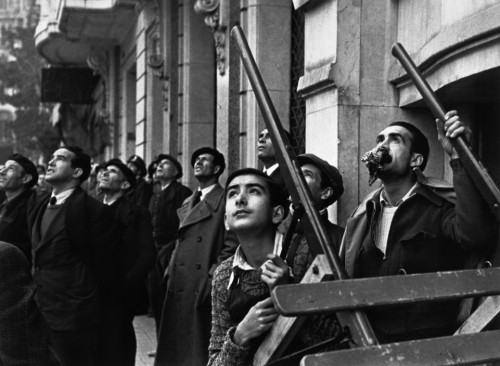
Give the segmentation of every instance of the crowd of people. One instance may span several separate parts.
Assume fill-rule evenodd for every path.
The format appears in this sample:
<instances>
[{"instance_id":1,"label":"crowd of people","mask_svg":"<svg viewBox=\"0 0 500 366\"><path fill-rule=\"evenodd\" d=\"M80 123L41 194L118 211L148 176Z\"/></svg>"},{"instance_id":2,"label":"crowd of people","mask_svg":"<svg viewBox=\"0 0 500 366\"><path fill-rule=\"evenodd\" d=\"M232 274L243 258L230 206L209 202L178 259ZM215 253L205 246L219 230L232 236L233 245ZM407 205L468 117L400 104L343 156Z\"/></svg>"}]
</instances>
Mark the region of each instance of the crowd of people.
<instances>
[{"instance_id":1,"label":"crowd of people","mask_svg":"<svg viewBox=\"0 0 500 366\"><path fill-rule=\"evenodd\" d=\"M135 365L136 341L133 325L134 315L148 313L153 316L158 339L154 365L250 365L257 347L278 316L269 294L276 285L300 282L314 257L300 221L290 226L292 206L268 131L261 131L256 151L264 169L245 168L230 172L224 185L219 181L226 167L224 155L212 147L201 147L192 154L191 165L197 186L189 188L178 182L183 175L182 165L170 154L159 154L147 168L142 158L134 154L125 163L116 158L97 165L77 146L63 146L53 153L45 170L20 154L11 154L0 171L0 189L4 198L0 206L0 307L0 365ZM297 160L309 189L310 197L328 232L332 250L338 252L350 277L357 278L461 269L493 243L495 232L494 219L448 141L469 132L452 110L445 121L438 121L439 140L451 159L453 186L423 175L429 156L429 144L425 135L410 122L394 122L375 137L375 148L365 155L372 181L379 179L382 185L362 201L344 228L329 221L327 209L341 197L345 183L338 169L314 153L299 155ZM391 342L453 334L461 308L458 300L372 309L367 314L380 342ZM327 341L324 350L347 347L349 336L334 314L312 315L290 346L294 350ZM283 246L283 237L291 238L290 245Z\"/></svg>"}]
</instances>

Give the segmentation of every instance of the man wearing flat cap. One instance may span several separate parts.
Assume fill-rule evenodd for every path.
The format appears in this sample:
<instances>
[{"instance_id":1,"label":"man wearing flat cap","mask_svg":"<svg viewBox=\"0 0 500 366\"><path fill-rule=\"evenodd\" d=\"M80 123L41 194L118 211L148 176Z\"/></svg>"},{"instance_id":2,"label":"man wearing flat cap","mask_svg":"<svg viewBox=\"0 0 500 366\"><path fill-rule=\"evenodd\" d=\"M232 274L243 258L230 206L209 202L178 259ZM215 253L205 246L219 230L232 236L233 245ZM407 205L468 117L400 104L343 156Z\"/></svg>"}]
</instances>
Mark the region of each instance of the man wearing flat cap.
<instances>
[{"instance_id":1,"label":"man wearing flat cap","mask_svg":"<svg viewBox=\"0 0 500 366\"><path fill-rule=\"evenodd\" d=\"M144 179L147 174L146 166L144 161L139 155L133 155L128 158L127 162L127 166L134 174L136 179L136 183L134 188L129 190L127 193L128 198L138 205L148 209L150 200L153 194L153 190L151 185Z\"/></svg>"},{"instance_id":2,"label":"man wearing flat cap","mask_svg":"<svg viewBox=\"0 0 500 366\"><path fill-rule=\"evenodd\" d=\"M113 278L111 289L106 295L105 313L103 327L103 334L104 338L101 344L101 361L103 365L133 366L135 362L136 348L136 340L133 325L133 319L140 300L146 296L144 284L148 273L154 265L156 254L153 242L151 220L149 212L145 209L126 199L126 195L129 190L133 189L136 181L134 173L118 159L111 159L103 165L99 187L104 194L104 204L110 206L120 238L120 244L115 256L117 266Z\"/></svg>"},{"instance_id":3,"label":"man wearing flat cap","mask_svg":"<svg viewBox=\"0 0 500 366\"><path fill-rule=\"evenodd\" d=\"M0 172L0 190L4 191L6 198L0 205L0 240L13 244L21 250L31 265L31 243L27 221L27 209L29 200L35 193L34 187L38 180L38 173L35 165L27 158L20 154L13 154L8 157L3 169Z\"/></svg>"},{"instance_id":4,"label":"man wearing flat cap","mask_svg":"<svg viewBox=\"0 0 500 366\"><path fill-rule=\"evenodd\" d=\"M336 202L344 192L343 179L337 168L313 154L303 154L296 157L300 166L311 195L313 207L319 212L320 218L324 225L332 246L332 250L338 252L344 232L343 228L329 221L327 208ZM338 336L342 333L335 315L314 315L309 317L304 326L298 333L293 342L293 348L300 349L314 345L330 339L338 338L339 342L343 339ZM292 269L295 282L300 282L318 253L308 245L302 222L299 221L296 227L285 259ZM321 349L321 351L328 351L338 347L338 342L331 342L329 348ZM292 219L290 214L282 225L281 229L286 229Z\"/></svg>"},{"instance_id":5,"label":"man wearing flat cap","mask_svg":"<svg viewBox=\"0 0 500 366\"><path fill-rule=\"evenodd\" d=\"M154 195L151 200L149 208L152 218L153 229L152 231L155 245L158 255L155 265L150 274L149 279L150 303L155 320L156 329L159 329L165 292L164 274L167 269L174 248L179 226L179 219L177 215L177 209L181 206L185 199L191 195L192 191L187 187L177 181L183 176L182 165L172 156L168 154L160 154L156 160L157 164L156 168L155 175L161 185L161 191Z\"/></svg>"},{"instance_id":6,"label":"man wearing flat cap","mask_svg":"<svg viewBox=\"0 0 500 366\"><path fill-rule=\"evenodd\" d=\"M224 215L225 207L224 190L218 181L225 168L225 158L218 150L208 147L204 147L193 152L191 161L199 186L193 194L185 200L178 212L180 223L177 242L167 274L167 293L163 308L155 365L205 365L208 361L208 348L211 325L211 293L212 277L217 264L234 253L236 242L234 235L228 235L224 225Z\"/></svg>"}]
</instances>

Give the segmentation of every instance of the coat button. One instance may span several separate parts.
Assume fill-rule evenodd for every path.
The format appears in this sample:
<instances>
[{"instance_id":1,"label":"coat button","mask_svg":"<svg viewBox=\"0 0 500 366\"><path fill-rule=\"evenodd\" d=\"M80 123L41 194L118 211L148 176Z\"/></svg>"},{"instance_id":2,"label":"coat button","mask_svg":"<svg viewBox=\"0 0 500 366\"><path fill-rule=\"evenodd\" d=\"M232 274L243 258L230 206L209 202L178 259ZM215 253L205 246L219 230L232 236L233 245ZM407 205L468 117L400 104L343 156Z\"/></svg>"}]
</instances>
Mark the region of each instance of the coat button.
<instances>
[{"instance_id":1,"label":"coat button","mask_svg":"<svg viewBox=\"0 0 500 366\"><path fill-rule=\"evenodd\" d=\"M202 237L200 236L199 235L196 239L196 243L197 241L198 243L202 241Z\"/></svg>"},{"instance_id":2,"label":"coat button","mask_svg":"<svg viewBox=\"0 0 500 366\"><path fill-rule=\"evenodd\" d=\"M196 264L195 268L198 270L201 269L201 264Z\"/></svg>"}]
</instances>

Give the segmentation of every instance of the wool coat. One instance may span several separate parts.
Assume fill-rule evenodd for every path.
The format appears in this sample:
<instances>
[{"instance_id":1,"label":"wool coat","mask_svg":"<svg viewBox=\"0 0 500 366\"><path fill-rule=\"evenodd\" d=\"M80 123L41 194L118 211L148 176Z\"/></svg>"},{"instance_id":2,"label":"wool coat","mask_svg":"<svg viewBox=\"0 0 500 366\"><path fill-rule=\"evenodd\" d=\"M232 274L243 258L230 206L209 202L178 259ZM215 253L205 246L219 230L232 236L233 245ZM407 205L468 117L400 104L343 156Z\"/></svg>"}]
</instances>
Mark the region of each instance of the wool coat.
<instances>
[{"instance_id":1,"label":"wool coat","mask_svg":"<svg viewBox=\"0 0 500 366\"><path fill-rule=\"evenodd\" d=\"M6 205L5 213L0 218L0 240L13 244L22 251L31 264L31 244L28 227L27 218L27 209L29 200L35 195L35 191L32 189L27 189L11 200L2 202Z\"/></svg>"},{"instance_id":2,"label":"wool coat","mask_svg":"<svg viewBox=\"0 0 500 366\"><path fill-rule=\"evenodd\" d=\"M193 207L192 202L194 194L187 198L178 212L180 223L177 242L169 267L167 277L167 294L163 308L162 317L158 340L158 348L155 362L156 366L165 365L205 365L208 360L208 348L211 324L211 299L212 277L219 262L233 254L237 245L235 236L225 230L224 221L225 203L224 190L219 184L206 195L203 200Z\"/></svg>"},{"instance_id":3,"label":"wool coat","mask_svg":"<svg viewBox=\"0 0 500 366\"><path fill-rule=\"evenodd\" d=\"M4 242L0 242L0 361L0 365L23 365L30 366L34 365L47 366L58 364L49 348L47 327L34 300L35 289L31 278L29 265L24 255L19 249L12 245Z\"/></svg>"}]
</instances>

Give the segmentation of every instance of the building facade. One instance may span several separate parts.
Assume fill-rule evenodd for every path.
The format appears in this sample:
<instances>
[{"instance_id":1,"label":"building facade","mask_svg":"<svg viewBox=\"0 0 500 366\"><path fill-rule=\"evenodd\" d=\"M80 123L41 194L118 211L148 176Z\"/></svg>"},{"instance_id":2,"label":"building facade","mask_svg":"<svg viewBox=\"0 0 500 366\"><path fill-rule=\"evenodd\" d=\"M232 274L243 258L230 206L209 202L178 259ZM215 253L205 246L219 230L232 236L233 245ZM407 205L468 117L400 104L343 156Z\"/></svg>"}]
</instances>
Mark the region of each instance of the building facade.
<instances>
[{"instance_id":1,"label":"building facade","mask_svg":"<svg viewBox=\"0 0 500 366\"><path fill-rule=\"evenodd\" d=\"M459 7L454 0L421 1L417 0L169 0L106 0L43 0L42 16L36 36L38 50L55 67L92 67L102 78L94 92L94 113L109 130L109 139L97 159L116 157L124 159L135 153L143 156L148 163L159 153L166 152L178 157L186 172L190 172L190 155L196 148L206 145L216 147L227 157L228 171L247 166L258 166L256 148L258 132L265 126L229 30L237 24L243 28L283 125L292 132L297 151L315 153L338 167L344 178L346 191L331 214L341 226L363 196L373 188L368 186L368 172L360 161L361 155L374 146L376 134L390 121L404 119L416 123L431 140L431 159L425 173L448 180L450 176L447 160L437 142L433 118L403 69L391 54L391 46L396 42L403 44L422 71L447 109L457 109L474 131L473 146L493 177L500 180L500 166L494 163L500 154L495 142L500 136L499 118L500 58L498 54L500 0L462 0ZM184 184L194 186L192 174L185 174Z\"/></svg>"}]
</instances>

